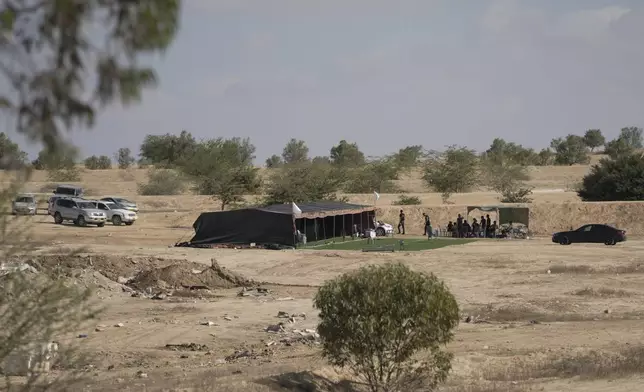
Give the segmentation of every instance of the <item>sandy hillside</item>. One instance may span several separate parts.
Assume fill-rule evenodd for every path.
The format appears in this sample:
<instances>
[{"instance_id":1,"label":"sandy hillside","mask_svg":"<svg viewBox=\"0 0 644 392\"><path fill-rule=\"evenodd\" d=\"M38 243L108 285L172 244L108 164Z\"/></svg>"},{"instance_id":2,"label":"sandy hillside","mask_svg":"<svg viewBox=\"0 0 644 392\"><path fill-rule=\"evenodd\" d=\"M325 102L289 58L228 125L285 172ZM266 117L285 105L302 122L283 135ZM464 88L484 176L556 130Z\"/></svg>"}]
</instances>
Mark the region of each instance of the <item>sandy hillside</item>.
<instances>
[{"instance_id":1,"label":"sandy hillside","mask_svg":"<svg viewBox=\"0 0 644 392\"><path fill-rule=\"evenodd\" d=\"M462 322L448 348L455 356L453 371L442 392L529 391L629 392L641 390L644 357L641 301L644 297L644 242L635 240L616 246L592 245L557 246L546 240L489 240L423 252L401 252L382 254L340 251L283 251L169 248L178 238L190 236L191 230L184 225L193 218L184 213L142 213L141 220L131 227L80 228L70 225L54 225L48 217L15 220L16 225L31 222L31 231L38 245L28 257L43 275L55 270L57 276L77 285L96 289L95 297L107 310L84 328L58 340L78 343L83 351L92 355L84 367L92 369L81 390L102 391L160 391L175 387L195 391L340 391L350 374L330 367L320 356L315 338L302 331L316 327L316 314L311 301L317 287L326 280L370 263L402 262L419 271L433 272L445 280L459 301L463 319L470 315L475 322ZM266 327L284 321L286 331L276 334L263 331ZM262 282L261 289L238 296L242 286L254 286L251 281ZM82 247L84 253L75 257L55 255ZM279 311L295 315L292 323L277 317ZM77 334L88 334L86 339L76 339ZM151 294L168 295L152 299Z\"/></svg>"}]
</instances>

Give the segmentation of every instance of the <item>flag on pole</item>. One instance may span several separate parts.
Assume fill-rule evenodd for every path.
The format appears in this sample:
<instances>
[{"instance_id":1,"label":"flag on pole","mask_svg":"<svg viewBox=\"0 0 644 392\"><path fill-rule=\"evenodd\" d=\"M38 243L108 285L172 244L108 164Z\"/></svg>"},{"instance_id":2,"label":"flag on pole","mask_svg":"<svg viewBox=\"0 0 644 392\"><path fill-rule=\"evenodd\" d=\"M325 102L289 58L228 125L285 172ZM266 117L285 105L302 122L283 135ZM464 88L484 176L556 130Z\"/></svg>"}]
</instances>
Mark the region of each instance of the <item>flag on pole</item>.
<instances>
[{"instance_id":1,"label":"flag on pole","mask_svg":"<svg viewBox=\"0 0 644 392\"><path fill-rule=\"evenodd\" d=\"M373 192L374 194L375 201L379 200L380 196L376 191Z\"/></svg>"},{"instance_id":2,"label":"flag on pole","mask_svg":"<svg viewBox=\"0 0 644 392\"><path fill-rule=\"evenodd\" d=\"M292 203L292 213L293 215L297 215L302 213L301 209L293 202Z\"/></svg>"}]
</instances>

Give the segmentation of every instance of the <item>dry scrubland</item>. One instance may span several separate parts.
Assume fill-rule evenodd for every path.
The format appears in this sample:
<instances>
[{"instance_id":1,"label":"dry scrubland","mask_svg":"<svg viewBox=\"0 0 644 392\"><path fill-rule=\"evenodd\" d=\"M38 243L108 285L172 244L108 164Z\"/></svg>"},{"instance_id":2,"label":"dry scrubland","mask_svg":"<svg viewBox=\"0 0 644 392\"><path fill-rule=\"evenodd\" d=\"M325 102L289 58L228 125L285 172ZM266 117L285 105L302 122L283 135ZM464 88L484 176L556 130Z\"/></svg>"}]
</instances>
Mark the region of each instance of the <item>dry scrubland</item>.
<instances>
[{"instance_id":1,"label":"dry scrubland","mask_svg":"<svg viewBox=\"0 0 644 392\"><path fill-rule=\"evenodd\" d=\"M136 225L79 228L72 225L54 225L50 216L10 218L31 226L34 250L28 257L40 272L81 287L92 287L105 312L82 329L60 337L61 344L76 343L91 357L82 367L87 378L67 390L100 391L151 391L164 390L236 392L301 391L348 391L348 374L329 367L320 356L317 344L292 331L316 328L317 318L311 302L318 286L328 279L370 263L403 262L415 270L433 272L446 281L460 303L463 318L471 316L474 322L462 322L449 349L455 354L454 369L442 392L540 391L607 392L641 391L644 354L641 304L644 296L644 241L635 239L614 247L599 245L558 246L545 239L524 240L487 240L429 251L374 254L346 251L281 251L173 248L171 244L191 237L191 224L200 211L215 209L215 202L199 196L136 197L136 182L145 180L145 171L111 171L85 172L82 184L94 195L119 194L135 198L143 207ZM582 204L569 192L536 192L532 220L538 232L552 226L576 225L587 220L605 220L638 232L644 229L627 215L644 209L639 203L614 205L610 203ZM430 210L435 220L446 220L464 209L461 204L495 203L496 195L484 192L453 196L454 205L442 206L439 195L422 193L423 210ZM556 189L578 180L588 168L540 168L533 173L533 184L542 189ZM237 296L242 286L254 284L245 279L256 281L271 291L265 295ZM263 328L283 320L287 332L276 334L265 332ZM26 188L37 192L47 183L42 172ZM307 315L289 322L276 316L279 311ZM405 207L413 227L422 207ZM393 221L398 207L381 207L386 220ZM372 195L349 195L353 202L368 202ZM390 205L397 195L383 195L378 205ZM142 293L159 293L173 294L157 301ZM419 183L413 176L400 184L408 189ZM84 247L81 256L65 256L79 247ZM184 286L208 286L209 290L186 290ZM210 268L212 257L226 270Z\"/></svg>"},{"instance_id":2,"label":"dry scrubland","mask_svg":"<svg viewBox=\"0 0 644 392\"><path fill-rule=\"evenodd\" d=\"M32 233L39 241L31 257L41 274L50 273L80 287L93 287L105 312L82 329L60 338L62 345L73 341L92 356L85 365L87 379L68 390L101 391L153 391L178 387L183 391L346 391L348 374L330 368L321 357L317 345L291 331L315 328L317 321L311 300L318 286L326 280L370 263L403 262L415 270L433 272L445 280L459 301L463 317L472 316L474 323L462 322L449 349L455 354L454 369L442 392L543 391L618 392L641 391L644 356L641 302L644 298L644 241L636 240L610 248L603 245L558 246L546 240L491 240L421 252L374 254L346 251L315 251L211 250L167 247L178 238L191 235L191 229L181 226L189 217L183 212L141 213L140 221L130 227L79 228L71 225L54 225L49 217L19 218L32 223ZM244 279L258 281L272 292L265 295L237 296ZM162 300L132 295L132 291L174 293ZM264 327L283 321L287 331L279 334L266 333ZM293 314L306 313L292 324L276 316L281 311ZM77 257L59 256L83 245L84 253ZM212 289L191 291L180 287L187 285L206 285ZM225 270L209 268L214 257ZM88 334L88 338L78 339L77 334ZM214 325L200 325L210 320Z\"/></svg>"},{"instance_id":3,"label":"dry scrubland","mask_svg":"<svg viewBox=\"0 0 644 392\"><path fill-rule=\"evenodd\" d=\"M530 168L531 178L529 184L535 188L531 210L531 228L535 235L548 235L555 231L562 230L590 222L601 222L615 225L626 230L631 235L644 235L644 222L637 218L644 214L644 203L581 203L573 189L588 171L590 166L580 165L572 166L550 166ZM147 181L147 170L141 169L117 170L106 170L84 171L79 185L84 186L88 195L121 195L135 199L143 211L172 212L177 211L183 213L182 218L175 224L188 227L200 212L219 209L218 202L206 196L196 196L188 193L180 196L137 196L137 184ZM388 222L396 223L399 208L404 208L408 217L408 229L413 232L422 232L422 212L429 211L435 224L445 225L459 213L464 214L466 205L491 205L498 204L499 194L485 191L452 195L448 205L444 205L439 194L429 192L423 183L419 169L403 175L397 182L401 189L405 190L409 196L418 196L423 203L419 206L407 206L399 207L392 205L398 198L399 194L383 194L378 202L379 216ZM53 184L47 180L45 171L37 171L25 189L29 192L49 192ZM373 203L373 194L348 194L349 202L368 204ZM593 156L593 162L599 161L600 156ZM250 203L255 197L248 197ZM262 173L266 175L265 168Z\"/></svg>"}]
</instances>

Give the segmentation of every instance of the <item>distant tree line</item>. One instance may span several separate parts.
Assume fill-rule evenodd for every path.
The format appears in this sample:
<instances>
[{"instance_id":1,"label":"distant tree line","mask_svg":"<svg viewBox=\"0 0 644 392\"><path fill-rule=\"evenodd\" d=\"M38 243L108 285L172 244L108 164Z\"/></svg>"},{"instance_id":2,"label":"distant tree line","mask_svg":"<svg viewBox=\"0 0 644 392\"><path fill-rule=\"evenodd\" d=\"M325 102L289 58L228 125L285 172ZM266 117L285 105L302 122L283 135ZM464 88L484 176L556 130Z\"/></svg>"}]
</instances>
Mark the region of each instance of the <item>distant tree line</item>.
<instances>
[{"instance_id":1,"label":"distant tree line","mask_svg":"<svg viewBox=\"0 0 644 392\"><path fill-rule=\"evenodd\" d=\"M265 203L298 202L337 199L339 193L401 193L395 182L401 174L413 168L421 168L423 180L429 188L442 194L445 202L454 194L483 188L500 193L502 203L529 203L532 190L526 183L529 179L529 166L588 164L591 154L603 146L605 154L613 161L623 161L635 155L642 147L642 128L628 127L622 129L618 137L607 142L600 129L590 129L582 136L572 134L552 140L549 147L539 151L495 137L488 149L480 153L462 146L449 146L443 151L427 151L421 145L407 146L390 155L373 159L367 158L356 143L342 140L331 148L327 156L310 156L308 147L303 140L292 139L287 142L280 155L273 155L264 162L270 170L267 176L261 176L254 164L256 148L248 138L219 138L197 141L191 133L184 130L180 134L146 135L140 147L138 162L128 148L120 148L113 158L118 168L126 170L136 163L140 167L150 166L148 183L139 184L140 194L176 194L184 191L187 185L191 183L193 193L212 196L218 200L222 209L244 202L244 194L263 194ZM4 134L0 132L0 163L4 161L1 157L14 157L6 161L16 162L15 157L37 170L47 170L52 181L79 181L80 175L76 167L77 149L71 147L51 153L44 148L33 162L27 162L27 155ZM86 157L83 163L87 170L103 170L112 168L113 162L109 156L95 156Z\"/></svg>"}]
</instances>

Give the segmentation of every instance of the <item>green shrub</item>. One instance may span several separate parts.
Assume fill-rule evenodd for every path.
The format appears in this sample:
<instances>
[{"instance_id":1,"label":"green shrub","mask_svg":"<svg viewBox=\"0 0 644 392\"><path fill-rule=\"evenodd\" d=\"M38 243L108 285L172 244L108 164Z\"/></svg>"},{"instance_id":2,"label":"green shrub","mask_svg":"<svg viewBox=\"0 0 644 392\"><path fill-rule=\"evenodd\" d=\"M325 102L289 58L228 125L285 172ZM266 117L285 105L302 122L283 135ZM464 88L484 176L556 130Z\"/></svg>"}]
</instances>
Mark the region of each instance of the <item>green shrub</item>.
<instances>
[{"instance_id":1,"label":"green shrub","mask_svg":"<svg viewBox=\"0 0 644 392\"><path fill-rule=\"evenodd\" d=\"M393 205L420 205L423 203L422 202L419 197L415 196L409 196L402 194L400 194L398 200L394 201Z\"/></svg>"},{"instance_id":2,"label":"green shrub","mask_svg":"<svg viewBox=\"0 0 644 392\"><path fill-rule=\"evenodd\" d=\"M603 159L597 164L593 166L588 174L583 178L582 183L578 191L578 196L584 201L635 201L644 199L644 154L640 153L633 153L620 156L615 159Z\"/></svg>"},{"instance_id":3,"label":"green shrub","mask_svg":"<svg viewBox=\"0 0 644 392\"><path fill-rule=\"evenodd\" d=\"M112 164L111 159L107 156L103 155L99 156L94 155L89 157L84 160L84 165L86 169L91 170L106 170L111 168Z\"/></svg>"},{"instance_id":4,"label":"green shrub","mask_svg":"<svg viewBox=\"0 0 644 392\"><path fill-rule=\"evenodd\" d=\"M314 300L314 306L320 310L318 331L322 339L323 354L333 366L347 367L368 383L371 391L417 390L432 391L439 383L444 382L451 368L451 354L443 350L441 346L452 340L452 330L457 326L459 319L459 309L456 301L445 285L432 274L428 275L413 271L401 264L386 264L381 266L371 265L327 282L319 290Z\"/></svg>"},{"instance_id":5,"label":"green shrub","mask_svg":"<svg viewBox=\"0 0 644 392\"><path fill-rule=\"evenodd\" d=\"M150 169L148 172L148 183L138 183L138 193L141 195L175 195L180 194L184 191L186 186L184 178L180 174L173 170L169 169Z\"/></svg>"}]
</instances>

